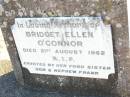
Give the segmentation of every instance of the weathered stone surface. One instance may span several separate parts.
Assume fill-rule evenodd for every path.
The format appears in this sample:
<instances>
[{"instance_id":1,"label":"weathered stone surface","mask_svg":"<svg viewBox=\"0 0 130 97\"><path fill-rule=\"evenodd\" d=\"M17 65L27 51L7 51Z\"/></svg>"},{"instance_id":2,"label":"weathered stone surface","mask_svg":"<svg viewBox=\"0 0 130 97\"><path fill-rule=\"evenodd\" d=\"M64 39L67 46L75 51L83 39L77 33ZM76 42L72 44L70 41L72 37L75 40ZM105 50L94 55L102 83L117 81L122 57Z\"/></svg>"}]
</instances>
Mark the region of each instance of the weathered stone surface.
<instances>
[{"instance_id":1,"label":"weathered stone surface","mask_svg":"<svg viewBox=\"0 0 130 97\"><path fill-rule=\"evenodd\" d=\"M128 92L130 89L128 86L129 81L128 76L130 74L129 69L129 65L128 40L128 28L127 19L126 0L4 0L3 5L4 11L3 15L0 19L2 23L1 27L3 28L3 32L5 40L7 44L11 59L14 66L14 69L17 80L23 85L28 85L37 88L55 92L56 91L69 91L70 93L74 92L75 94L90 95L102 95L116 97L128 97ZM12 41L12 36L10 28L13 24L16 17L49 17L52 16L100 16L104 19L104 23L108 23L112 25L112 32L113 38L114 52L115 62L116 74L109 76L109 79L107 80L98 79L82 78L71 77L57 76L46 75L30 74L27 69L21 67L20 61L14 41Z\"/></svg>"}]
</instances>

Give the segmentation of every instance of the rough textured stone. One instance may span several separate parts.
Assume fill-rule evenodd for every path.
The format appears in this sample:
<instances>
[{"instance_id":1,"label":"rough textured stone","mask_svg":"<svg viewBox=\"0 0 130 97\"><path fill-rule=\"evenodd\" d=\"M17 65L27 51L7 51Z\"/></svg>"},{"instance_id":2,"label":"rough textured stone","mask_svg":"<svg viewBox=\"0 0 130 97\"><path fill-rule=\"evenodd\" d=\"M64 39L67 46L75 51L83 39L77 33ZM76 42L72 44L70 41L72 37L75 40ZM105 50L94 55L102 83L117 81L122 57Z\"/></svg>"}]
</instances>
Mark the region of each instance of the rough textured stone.
<instances>
[{"instance_id":1,"label":"rough textured stone","mask_svg":"<svg viewBox=\"0 0 130 97\"><path fill-rule=\"evenodd\" d=\"M57 91L68 92L77 94L88 95L102 95L116 97L128 97L130 87L128 87L130 83L128 76L130 74L129 67L128 38L128 32L127 15L126 4L126 0L16 0L11 0L8 2L3 3L4 12L3 17L3 21L1 26L3 29L4 38L8 44L8 51L10 52L10 56L12 60L13 66L14 64L14 69L17 80L23 85L31 86L35 88L41 89L54 92ZM112 25L112 32L113 38L114 52L115 62L116 74L109 76L108 80L97 79L83 78L72 77L56 76L46 75L30 74L27 69L21 67L20 61L14 41L10 41L10 35L12 38L10 27L14 22L14 18L19 17L48 17L51 16L100 16L104 19L104 23L108 23ZM7 1L9 0L4 0Z\"/></svg>"}]
</instances>

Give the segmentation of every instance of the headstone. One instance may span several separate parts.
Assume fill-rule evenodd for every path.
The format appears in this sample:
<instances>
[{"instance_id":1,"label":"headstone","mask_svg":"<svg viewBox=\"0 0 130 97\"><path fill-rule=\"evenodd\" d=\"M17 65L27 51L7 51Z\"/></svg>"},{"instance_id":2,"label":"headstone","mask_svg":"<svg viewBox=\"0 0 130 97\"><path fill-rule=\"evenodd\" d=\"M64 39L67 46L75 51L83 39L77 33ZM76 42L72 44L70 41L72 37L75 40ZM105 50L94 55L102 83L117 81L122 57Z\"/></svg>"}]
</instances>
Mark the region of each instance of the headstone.
<instances>
[{"instance_id":1,"label":"headstone","mask_svg":"<svg viewBox=\"0 0 130 97\"><path fill-rule=\"evenodd\" d=\"M104 25L102 20L101 17L52 17L48 18L17 18L15 19L15 23L12 27L12 31L13 35L17 48L21 62L22 66L27 69L30 73L41 74L57 75L68 76L82 77L99 78L108 79L108 75L115 73L112 42L111 29L110 25Z\"/></svg>"},{"instance_id":2,"label":"headstone","mask_svg":"<svg viewBox=\"0 0 130 97\"><path fill-rule=\"evenodd\" d=\"M29 0L31 1L23 0L3 0L7 2L2 2L2 15L0 19L4 37L6 42L8 43L8 48L16 77L17 80L21 85L51 92L61 92L92 96L124 97L128 97L130 88L129 83L130 78L127 76L130 74L129 69L129 48L128 32L126 0Z\"/></svg>"}]
</instances>

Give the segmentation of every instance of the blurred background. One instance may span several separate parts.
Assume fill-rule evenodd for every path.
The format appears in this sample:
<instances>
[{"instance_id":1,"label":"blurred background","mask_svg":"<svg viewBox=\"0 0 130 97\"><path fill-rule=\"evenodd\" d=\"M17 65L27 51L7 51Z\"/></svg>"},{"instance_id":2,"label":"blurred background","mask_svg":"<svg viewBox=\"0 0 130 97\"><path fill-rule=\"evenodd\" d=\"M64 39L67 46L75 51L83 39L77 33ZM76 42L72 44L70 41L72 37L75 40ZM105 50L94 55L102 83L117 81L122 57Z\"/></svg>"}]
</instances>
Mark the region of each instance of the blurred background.
<instances>
[{"instance_id":1,"label":"blurred background","mask_svg":"<svg viewBox=\"0 0 130 97\"><path fill-rule=\"evenodd\" d=\"M7 50L4 39L0 28L0 76L5 74L13 70L12 69L10 58L8 53Z\"/></svg>"}]
</instances>

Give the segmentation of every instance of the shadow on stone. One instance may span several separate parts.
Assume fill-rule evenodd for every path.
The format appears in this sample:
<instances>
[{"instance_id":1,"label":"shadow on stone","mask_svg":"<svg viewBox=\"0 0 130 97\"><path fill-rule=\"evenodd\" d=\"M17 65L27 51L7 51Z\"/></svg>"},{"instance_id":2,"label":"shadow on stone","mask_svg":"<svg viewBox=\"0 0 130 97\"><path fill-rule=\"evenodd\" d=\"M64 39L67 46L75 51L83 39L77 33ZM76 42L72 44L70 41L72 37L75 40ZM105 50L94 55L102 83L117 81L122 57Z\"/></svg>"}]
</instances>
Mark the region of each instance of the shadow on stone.
<instances>
[{"instance_id":1,"label":"shadow on stone","mask_svg":"<svg viewBox=\"0 0 130 97\"><path fill-rule=\"evenodd\" d=\"M18 84L16 81L14 74L14 72L11 72L7 74L0 77L0 97L94 97L96 96L81 96L75 94L77 93L73 94L68 94L56 92L51 92L41 91L43 90L39 91L34 89L28 88L23 87L19 85ZM99 97L103 97L104 96L101 96ZM106 95L105 97L107 97ZM95 97L98 97L98 96Z\"/></svg>"},{"instance_id":2,"label":"shadow on stone","mask_svg":"<svg viewBox=\"0 0 130 97\"><path fill-rule=\"evenodd\" d=\"M14 74L14 72L11 72L7 74L0 77L0 97L69 97L68 95L64 95L59 93L54 92L56 93L49 93L42 91L37 91L30 89L19 86L16 81Z\"/></svg>"}]
</instances>

